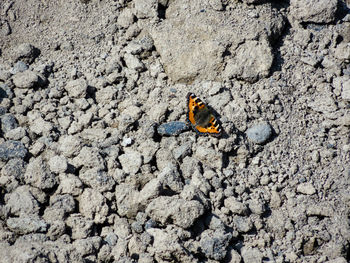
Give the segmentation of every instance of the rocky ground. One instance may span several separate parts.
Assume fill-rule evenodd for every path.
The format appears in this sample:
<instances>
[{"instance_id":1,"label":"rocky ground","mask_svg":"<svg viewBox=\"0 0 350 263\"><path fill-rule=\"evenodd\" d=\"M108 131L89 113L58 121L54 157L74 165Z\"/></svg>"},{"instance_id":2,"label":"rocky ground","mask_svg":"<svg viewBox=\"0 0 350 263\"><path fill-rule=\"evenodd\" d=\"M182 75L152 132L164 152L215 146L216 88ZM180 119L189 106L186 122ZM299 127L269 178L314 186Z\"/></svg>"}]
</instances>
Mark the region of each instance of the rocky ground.
<instances>
[{"instance_id":1,"label":"rocky ground","mask_svg":"<svg viewBox=\"0 0 350 263\"><path fill-rule=\"evenodd\" d=\"M350 196L350 2L343 0L287 0L283 1L245 0L238 1L220 0L66 0L62 1L16 0L3 0L0 5L0 262L310 262L346 263L350 260L350 231L349 220ZM211 106L222 125L224 133L220 138L199 135L185 124L187 111L186 94L191 91Z\"/></svg>"}]
</instances>

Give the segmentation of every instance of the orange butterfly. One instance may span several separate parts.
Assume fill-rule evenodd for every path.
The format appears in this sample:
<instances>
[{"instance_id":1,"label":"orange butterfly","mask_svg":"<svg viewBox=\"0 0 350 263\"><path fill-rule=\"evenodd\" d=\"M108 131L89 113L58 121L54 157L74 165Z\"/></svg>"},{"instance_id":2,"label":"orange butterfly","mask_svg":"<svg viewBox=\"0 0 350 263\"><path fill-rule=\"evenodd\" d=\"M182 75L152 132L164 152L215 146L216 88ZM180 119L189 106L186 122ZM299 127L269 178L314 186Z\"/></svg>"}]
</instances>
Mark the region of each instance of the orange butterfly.
<instances>
[{"instance_id":1,"label":"orange butterfly","mask_svg":"<svg viewBox=\"0 0 350 263\"><path fill-rule=\"evenodd\" d=\"M187 119L190 124L195 130L198 134L208 134L220 137L222 135L222 131L221 126L210 110L197 96L192 93L188 93L187 98L188 110Z\"/></svg>"}]
</instances>

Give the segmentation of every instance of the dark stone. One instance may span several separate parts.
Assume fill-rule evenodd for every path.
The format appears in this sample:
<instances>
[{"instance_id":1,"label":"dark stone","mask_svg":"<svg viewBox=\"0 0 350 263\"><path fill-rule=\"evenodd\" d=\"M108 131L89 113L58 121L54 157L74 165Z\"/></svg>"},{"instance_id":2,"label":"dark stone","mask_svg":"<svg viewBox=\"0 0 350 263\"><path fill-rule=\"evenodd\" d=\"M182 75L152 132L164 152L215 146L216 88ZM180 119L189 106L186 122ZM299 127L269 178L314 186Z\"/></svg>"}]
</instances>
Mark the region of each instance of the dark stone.
<instances>
[{"instance_id":1,"label":"dark stone","mask_svg":"<svg viewBox=\"0 0 350 263\"><path fill-rule=\"evenodd\" d=\"M4 134L9 131L18 127L17 121L13 114L5 114L0 117L1 123L1 129L3 133Z\"/></svg>"},{"instance_id":2,"label":"dark stone","mask_svg":"<svg viewBox=\"0 0 350 263\"><path fill-rule=\"evenodd\" d=\"M0 160L5 161L6 161L13 158L19 158L23 159L26 155L28 151L22 143L18 141L9 140L4 143L0 144Z\"/></svg>"},{"instance_id":3,"label":"dark stone","mask_svg":"<svg viewBox=\"0 0 350 263\"><path fill-rule=\"evenodd\" d=\"M232 233L226 233L223 231L219 231L207 230L202 233L202 236L200 242L201 248L205 255L210 258L216 260L221 260L225 258L227 252L226 249L232 237Z\"/></svg>"},{"instance_id":4,"label":"dark stone","mask_svg":"<svg viewBox=\"0 0 350 263\"><path fill-rule=\"evenodd\" d=\"M160 125L157 129L157 131L159 134L164 136L165 135L172 136L177 135L189 129L189 127L186 123L182 122L174 121L175 122L171 122Z\"/></svg>"}]
</instances>

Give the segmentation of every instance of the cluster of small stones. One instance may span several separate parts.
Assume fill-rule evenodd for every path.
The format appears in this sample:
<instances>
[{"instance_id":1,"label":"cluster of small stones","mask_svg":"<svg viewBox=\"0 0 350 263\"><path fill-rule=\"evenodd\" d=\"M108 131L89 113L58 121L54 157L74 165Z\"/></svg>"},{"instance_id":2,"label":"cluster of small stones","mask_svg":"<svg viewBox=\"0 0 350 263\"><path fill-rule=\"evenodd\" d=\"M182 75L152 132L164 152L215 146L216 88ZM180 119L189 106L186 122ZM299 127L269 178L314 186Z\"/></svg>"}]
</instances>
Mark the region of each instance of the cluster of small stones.
<instances>
[{"instance_id":1,"label":"cluster of small stones","mask_svg":"<svg viewBox=\"0 0 350 263\"><path fill-rule=\"evenodd\" d=\"M122 0L102 2L96 1L67 2L61 12L50 2L45 10L54 15L50 25L50 16L41 18L30 37L26 25L22 30L29 40L12 46L20 36L21 23L16 18L16 10L45 7L27 4L22 1L6 4L2 12L0 37L9 41L0 46L0 262L231 262L313 262L344 263L349 260L350 240L349 210L350 164L350 19L349 8L343 0L294 0L282 2L257 0L227 1L217 0L201 1ZM199 136L186 125L186 95L190 90L198 95L219 114L224 132L222 137ZM180 37L181 31L185 33L187 40Z\"/></svg>"}]
</instances>

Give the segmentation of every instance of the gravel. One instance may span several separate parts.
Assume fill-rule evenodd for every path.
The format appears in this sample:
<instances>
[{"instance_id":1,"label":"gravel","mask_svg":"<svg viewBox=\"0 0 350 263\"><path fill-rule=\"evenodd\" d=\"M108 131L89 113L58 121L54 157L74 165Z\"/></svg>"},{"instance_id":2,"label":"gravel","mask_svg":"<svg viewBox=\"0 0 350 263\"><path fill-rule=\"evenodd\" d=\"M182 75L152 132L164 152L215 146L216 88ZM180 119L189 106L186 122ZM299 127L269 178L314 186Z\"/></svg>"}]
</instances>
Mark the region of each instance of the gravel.
<instances>
[{"instance_id":1,"label":"gravel","mask_svg":"<svg viewBox=\"0 0 350 263\"><path fill-rule=\"evenodd\" d=\"M338 263L349 262L350 227L348 221L349 209L350 117L350 35L349 0L276 1L256 0L229 1L215 0L195 0L65 1L58 5L53 1L19 1L5 1L1 11L0 36L0 262L208 262L319 262ZM207 103L224 130L221 137L203 136L194 132L186 123L188 108L186 95L190 92L196 94ZM206 115L206 111L197 107L194 114Z\"/></svg>"}]
</instances>

